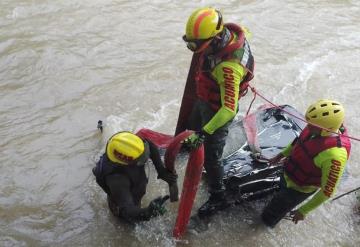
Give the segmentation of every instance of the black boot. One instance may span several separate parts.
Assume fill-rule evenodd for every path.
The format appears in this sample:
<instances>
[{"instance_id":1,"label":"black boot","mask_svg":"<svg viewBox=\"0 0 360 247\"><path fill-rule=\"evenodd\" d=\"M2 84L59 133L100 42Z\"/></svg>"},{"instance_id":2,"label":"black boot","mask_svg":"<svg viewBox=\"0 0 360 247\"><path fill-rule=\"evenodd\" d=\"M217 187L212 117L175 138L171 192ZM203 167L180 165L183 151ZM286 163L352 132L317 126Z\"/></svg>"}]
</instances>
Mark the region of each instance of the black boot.
<instances>
[{"instance_id":1,"label":"black boot","mask_svg":"<svg viewBox=\"0 0 360 247\"><path fill-rule=\"evenodd\" d=\"M208 217L212 215L213 215L219 211L223 210L229 207L230 206L230 202L226 199L224 190L223 192L214 193L210 194L210 196L207 202L204 203L198 210L198 216L201 218Z\"/></svg>"}]
</instances>

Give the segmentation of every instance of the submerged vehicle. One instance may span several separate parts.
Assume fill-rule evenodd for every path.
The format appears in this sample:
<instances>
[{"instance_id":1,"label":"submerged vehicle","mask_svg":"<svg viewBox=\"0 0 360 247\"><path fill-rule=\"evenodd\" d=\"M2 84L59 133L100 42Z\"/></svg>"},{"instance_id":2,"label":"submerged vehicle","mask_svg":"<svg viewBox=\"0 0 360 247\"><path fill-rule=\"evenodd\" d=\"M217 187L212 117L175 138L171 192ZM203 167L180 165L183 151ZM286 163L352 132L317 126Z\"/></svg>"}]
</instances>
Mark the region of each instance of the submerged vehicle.
<instances>
[{"instance_id":1,"label":"submerged vehicle","mask_svg":"<svg viewBox=\"0 0 360 247\"><path fill-rule=\"evenodd\" d=\"M243 119L233 122L229 129L229 134L225 148L223 157L224 171L224 181L229 196L237 202L253 200L269 194L273 192L279 188L280 176L282 172L282 166L269 166L267 160L275 156L279 153L298 136L306 124L296 117L303 118L301 114L292 107L287 105L283 105L278 108L274 107L260 107L257 111Z\"/></svg>"}]
</instances>

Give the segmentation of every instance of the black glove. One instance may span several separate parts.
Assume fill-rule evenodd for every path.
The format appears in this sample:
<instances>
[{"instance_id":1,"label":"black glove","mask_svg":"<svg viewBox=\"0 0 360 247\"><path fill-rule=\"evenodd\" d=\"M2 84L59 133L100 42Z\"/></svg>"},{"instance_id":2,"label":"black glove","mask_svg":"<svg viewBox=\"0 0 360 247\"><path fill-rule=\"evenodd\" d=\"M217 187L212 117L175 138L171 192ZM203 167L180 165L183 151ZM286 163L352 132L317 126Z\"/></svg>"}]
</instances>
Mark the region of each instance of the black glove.
<instances>
[{"instance_id":1,"label":"black glove","mask_svg":"<svg viewBox=\"0 0 360 247\"><path fill-rule=\"evenodd\" d=\"M158 177L156 178L161 179L169 184L176 183L177 179L178 176L164 167L160 167L162 168L158 171Z\"/></svg>"},{"instance_id":2,"label":"black glove","mask_svg":"<svg viewBox=\"0 0 360 247\"><path fill-rule=\"evenodd\" d=\"M183 141L184 146L190 150L196 149L197 148L201 146L205 140L206 136L208 134L201 130L202 131L197 131L192 134L187 138Z\"/></svg>"},{"instance_id":3,"label":"black glove","mask_svg":"<svg viewBox=\"0 0 360 247\"><path fill-rule=\"evenodd\" d=\"M148 213L150 217L155 217L161 215L163 215L166 211L165 207L163 206L166 201L170 198L169 195L167 195L163 197L160 196L155 199L151 201L148 207Z\"/></svg>"}]
</instances>

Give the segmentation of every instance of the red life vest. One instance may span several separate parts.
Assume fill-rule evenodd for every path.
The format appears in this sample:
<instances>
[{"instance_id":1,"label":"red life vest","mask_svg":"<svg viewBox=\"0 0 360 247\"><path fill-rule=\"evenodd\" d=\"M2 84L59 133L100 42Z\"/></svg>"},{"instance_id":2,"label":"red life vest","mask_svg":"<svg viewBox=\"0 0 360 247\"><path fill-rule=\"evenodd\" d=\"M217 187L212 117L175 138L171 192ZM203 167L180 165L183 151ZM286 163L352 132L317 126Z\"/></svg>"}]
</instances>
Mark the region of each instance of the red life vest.
<instances>
[{"instance_id":1,"label":"red life vest","mask_svg":"<svg viewBox=\"0 0 360 247\"><path fill-rule=\"evenodd\" d=\"M240 83L239 90L239 98L245 95L247 91L249 81L253 78L254 63L254 59L251 52L250 47L241 28L237 24L229 23L224 25L231 33L235 33L237 36L236 42L231 43L226 46L215 54L209 55L205 58L202 54L199 59L198 68L196 68L195 78L196 82L196 92L198 98L210 104L212 109L216 111L221 107L220 90L218 83L211 75L211 71L220 63L231 59L236 59L247 71L246 75ZM204 69L204 60L207 59L209 68Z\"/></svg>"},{"instance_id":2,"label":"red life vest","mask_svg":"<svg viewBox=\"0 0 360 247\"><path fill-rule=\"evenodd\" d=\"M325 137L321 136L318 136L314 138L311 138L311 134L307 126L301 133L299 137L294 140L292 144L293 145L291 153L284 165L286 175L295 183L300 186L306 186L310 185L320 187L321 185L321 177L322 173L320 169L316 166L314 162L314 158L321 152L334 147L344 147L347 152L347 157L349 157L351 146L350 140L347 136L341 135ZM346 129L343 134L347 134Z\"/></svg>"}]
</instances>

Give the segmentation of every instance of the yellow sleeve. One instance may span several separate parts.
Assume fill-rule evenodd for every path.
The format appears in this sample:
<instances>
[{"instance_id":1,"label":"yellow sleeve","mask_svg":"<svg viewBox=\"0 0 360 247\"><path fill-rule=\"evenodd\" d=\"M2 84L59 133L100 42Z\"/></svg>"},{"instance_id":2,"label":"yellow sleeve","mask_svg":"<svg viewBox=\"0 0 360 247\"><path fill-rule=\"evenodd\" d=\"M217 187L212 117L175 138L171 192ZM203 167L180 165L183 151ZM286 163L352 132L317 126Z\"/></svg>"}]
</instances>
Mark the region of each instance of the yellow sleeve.
<instances>
[{"instance_id":1,"label":"yellow sleeve","mask_svg":"<svg viewBox=\"0 0 360 247\"><path fill-rule=\"evenodd\" d=\"M345 169L347 158L347 152L345 148L334 147L326 150L320 153L314 158L314 162L316 166L320 168L322 172L321 183L321 187L310 200L299 208L299 210L304 216L319 206L327 200L334 194L339 183L343 173Z\"/></svg>"},{"instance_id":2,"label":"yellow sleeve","mask_svg":"<svg viewBox=\"0 0 360 247\"><path fill-rule=\"evenodd\" d=\"M216 130L224 125L233 119L237 112L238 103L239 95L239 85L242 80L246 74L246 70L237 62L233 61L225 61L216 66L213 71L212 75L216 80L220 88L221 103L221 107L218 111L213 117L203 128L203 130L212 135Z\"/></svg>"}]
</instances>

